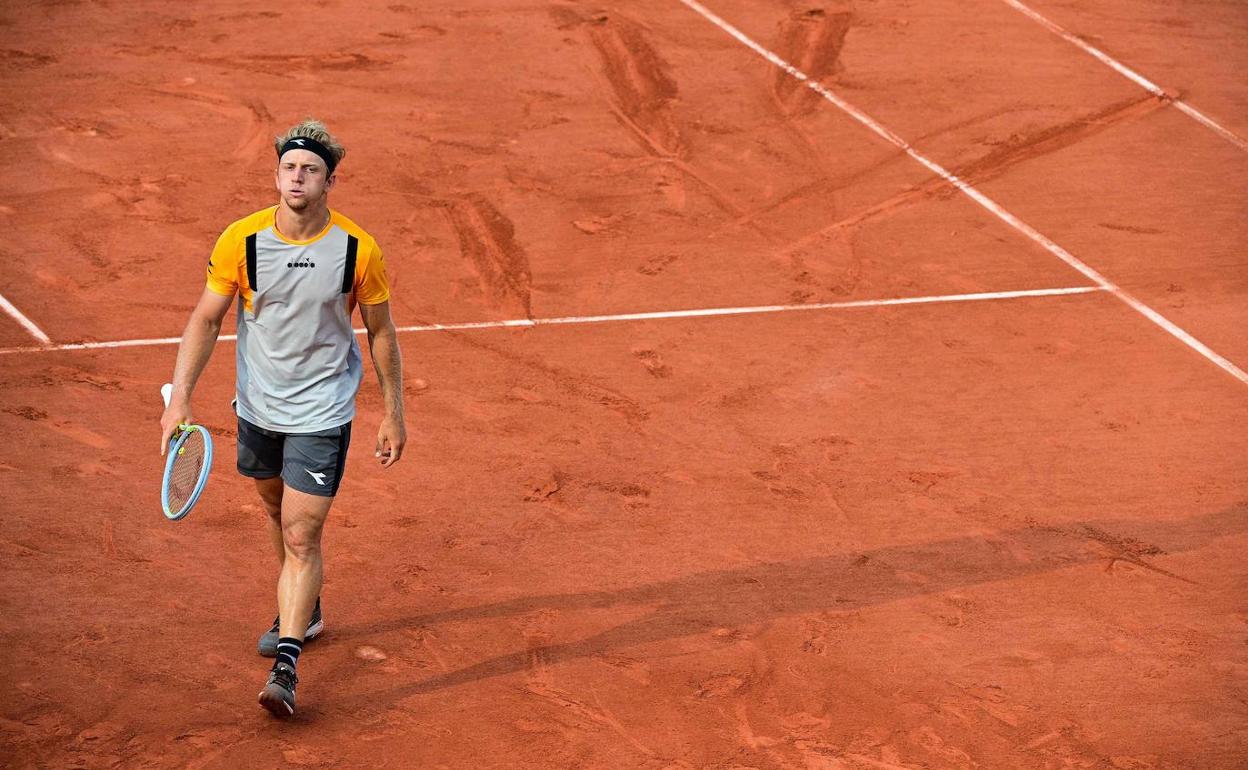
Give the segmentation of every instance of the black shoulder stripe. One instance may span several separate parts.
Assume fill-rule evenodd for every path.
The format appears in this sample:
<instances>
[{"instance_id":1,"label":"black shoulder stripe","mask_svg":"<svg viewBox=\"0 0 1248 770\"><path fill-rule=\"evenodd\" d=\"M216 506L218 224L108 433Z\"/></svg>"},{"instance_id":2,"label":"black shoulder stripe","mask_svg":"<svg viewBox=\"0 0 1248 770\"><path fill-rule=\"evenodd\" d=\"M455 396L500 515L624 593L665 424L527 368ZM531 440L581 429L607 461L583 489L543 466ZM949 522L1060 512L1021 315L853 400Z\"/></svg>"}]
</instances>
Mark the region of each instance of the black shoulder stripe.
<instances>
[{"instance_id":1,"label":"black shoulder stripe","mask_svg":"<svg viewBox=\"0 0 1248 770\"><path fill-rule=\"evenodd\" d=\"M248 282L252 292L257 292L257 251L256 244L257 234L253 233L246 238L246 265Z\"/></svg>"},{"instance_id":2,"label":"black shoulder stripe","mask_svg":"<svg viewBox=\"0 0 1248 770\"><path fill-rule=\"evenodd\" d=\"M355 269L358 247L358 239L354 236L348 235L346 254L342 284L341 293L348 294L353 290Z\"/></svg>"}]
</instances>

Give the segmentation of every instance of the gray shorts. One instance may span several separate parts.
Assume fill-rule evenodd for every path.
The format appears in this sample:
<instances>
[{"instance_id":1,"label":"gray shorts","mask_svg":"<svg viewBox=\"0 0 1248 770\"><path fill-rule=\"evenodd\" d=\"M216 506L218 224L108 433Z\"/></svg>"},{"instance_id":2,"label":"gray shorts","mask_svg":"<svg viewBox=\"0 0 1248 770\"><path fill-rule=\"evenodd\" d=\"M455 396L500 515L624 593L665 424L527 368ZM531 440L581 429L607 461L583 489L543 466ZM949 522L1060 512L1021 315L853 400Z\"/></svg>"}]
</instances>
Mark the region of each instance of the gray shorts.
<instances>
[{"instance_id":1,"label":"gray shorts","mask_svg":"<svg viewBox=\"0 0 1248 770\"><path fill-rule=\"evenodd\" d=\"M287 486L307 494L329 497L335 496L343 477L352 424L308 434L279 433L257 426L238 416L237 455L237 468L242 475L259 479L273 478L280 475Z\"/></svg>"}]
</instances>

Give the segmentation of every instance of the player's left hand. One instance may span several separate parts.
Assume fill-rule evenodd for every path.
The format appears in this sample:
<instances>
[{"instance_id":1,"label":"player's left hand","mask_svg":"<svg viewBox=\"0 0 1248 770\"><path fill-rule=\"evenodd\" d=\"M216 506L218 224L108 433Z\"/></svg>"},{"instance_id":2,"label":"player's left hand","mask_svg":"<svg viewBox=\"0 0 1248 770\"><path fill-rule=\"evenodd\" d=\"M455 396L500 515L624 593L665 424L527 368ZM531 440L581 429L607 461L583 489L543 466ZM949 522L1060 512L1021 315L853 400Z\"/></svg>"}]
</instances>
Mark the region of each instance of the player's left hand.
<instances>
[{"instance_id":1,"label":"player's left hand","mask_svg":"<svg viewBox=\"0 0 1248 770\"><path fill-rule=\"evenodd\" d=\"M378 434L375 455L383 467L389 467L398 462L402 454L406 441L406 429L401 417L387 416L381 423Z\"/></svg>"}]
</instances>

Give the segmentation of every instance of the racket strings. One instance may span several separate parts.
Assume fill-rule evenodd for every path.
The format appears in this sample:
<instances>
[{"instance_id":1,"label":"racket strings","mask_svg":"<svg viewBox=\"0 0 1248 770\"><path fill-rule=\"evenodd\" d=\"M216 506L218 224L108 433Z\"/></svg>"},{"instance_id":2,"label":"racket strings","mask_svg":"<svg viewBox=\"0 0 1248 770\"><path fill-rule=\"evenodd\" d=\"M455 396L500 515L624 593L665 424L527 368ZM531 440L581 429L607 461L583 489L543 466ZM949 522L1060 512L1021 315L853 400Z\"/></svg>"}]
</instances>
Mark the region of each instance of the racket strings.
<instances>
[{"instance_id":1,"label":"racket strings","mask_svg":"<svg viewBox=\"0 0 1248 770\"><path fill-rule=\"evenodd\" d=\"M191 500L198 485L206 456L206 446L202 432L194 429L177 448L169 478L168 491L168 503L170 512L180 512Z\"/></svg>"}]
</instances>

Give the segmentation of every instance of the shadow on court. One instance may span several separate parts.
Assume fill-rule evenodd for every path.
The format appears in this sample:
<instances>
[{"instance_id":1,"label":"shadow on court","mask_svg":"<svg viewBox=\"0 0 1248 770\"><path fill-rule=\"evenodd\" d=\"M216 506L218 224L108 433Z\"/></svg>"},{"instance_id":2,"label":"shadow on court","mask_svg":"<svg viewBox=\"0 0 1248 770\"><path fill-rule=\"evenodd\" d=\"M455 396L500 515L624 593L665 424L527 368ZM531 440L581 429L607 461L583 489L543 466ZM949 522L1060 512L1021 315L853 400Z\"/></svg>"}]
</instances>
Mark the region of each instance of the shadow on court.
<instances>
[{"instance_id":1,"label":"shadow on court","mask_svg":"<svg viewBox=\"0 0 1248 770\"><path fill-rule=\"evenodd\" d=\"M1160 579L1193 586L1196 582L1152 564L1152 557L1195 550L1214 539L1244 531L1248 502L1223 511L1176 522L1133 520L1098 520L1053 526L1036 523L986 536L975 536L710 572L625 589L525 597L503 602L412 616L339 630L336 639L353 639L451 621L481 620L549 609L572 612L630 605L657 605L655 612L578 641L534 647L494 657L458 670L391 688L341 698L342 703L390 701L519 671L528 667L536 655L549 665L619 649L789 616L822 611L847 611L964 587L1023 578L1089 563L1120 561L1150 571Z\"/></svg>"}]
</instances>

